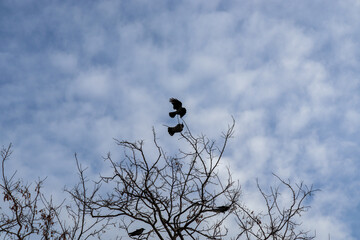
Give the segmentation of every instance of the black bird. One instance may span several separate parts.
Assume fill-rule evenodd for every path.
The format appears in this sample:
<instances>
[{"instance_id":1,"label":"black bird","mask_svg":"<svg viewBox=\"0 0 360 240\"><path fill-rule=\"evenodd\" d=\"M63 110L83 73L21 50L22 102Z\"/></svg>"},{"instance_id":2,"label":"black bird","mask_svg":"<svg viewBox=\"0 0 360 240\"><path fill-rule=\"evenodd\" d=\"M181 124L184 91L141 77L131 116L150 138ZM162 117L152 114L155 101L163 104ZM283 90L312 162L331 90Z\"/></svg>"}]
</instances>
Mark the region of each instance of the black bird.
<instances>
[{"instance_id":1,"label":"black bird","mask_svg":"<svg viewBox=\"0 0 360 240\"><path fill-rule=\"evenodd\" d=\"M143 228L139 228L141 229L138 229L130 233L129 232L129 236L135 236L143 234L141 233L146 229Z\"/></svg>"},{"instance_id":2,"label":"black bird","mask_svg":"<svg viewBox=\"0 0 360 240\"><path fill-rule=\"evenodd\" d=\"M184 126L183 124L178 124L174 127L168 127L168 131L171 136L172 136L177 132L181 132L183 130Z\"/></svg>"},{"instance_id":3,"label":"black bird","mask_svg":"<svg viewBox=\"0 0 360 240\"><path fill-rule=\"evenodd\" d=\"M183 106L182 108L182 104L178 99L172 98L170 98L169 102L171 102L173 106L173 109L177 111L171 112L169 112L169 116L172 118L174 118L177 114L180 115L181 119L186 113L186 110Z\"/></svg>"},{"instance_id":4,"label":"black bird","mask_svg":"<svg viewBox=\"0 0 360 240\"><path fill-rule=\"evenodd\" d=\"M224 213L230 209L231 205L227 206L225 205L223 206L217 207L212 210L215 212L220 213Z\"/></svg>"}]
</instances>

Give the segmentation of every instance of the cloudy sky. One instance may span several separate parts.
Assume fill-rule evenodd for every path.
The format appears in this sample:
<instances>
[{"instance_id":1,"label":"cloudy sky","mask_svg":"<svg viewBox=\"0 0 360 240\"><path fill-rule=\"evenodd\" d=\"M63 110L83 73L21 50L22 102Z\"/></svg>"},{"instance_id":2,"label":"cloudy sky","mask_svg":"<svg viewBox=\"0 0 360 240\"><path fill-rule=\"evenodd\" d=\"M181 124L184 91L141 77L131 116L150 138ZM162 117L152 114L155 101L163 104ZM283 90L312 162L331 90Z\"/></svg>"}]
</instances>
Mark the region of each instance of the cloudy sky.
<instances>
[{"instance_id":1,"label":"cloudy sky","mask_svg":"<svg viewBox=\"0 0 360 240\"><path fill-rule=\"evenodd\" d=\"M61 199L63 186L73 186L76 180L74 153L78 154L80 162L89 167L88 173L95 176L107 167L101 159L109 150L116 155L120 151L112 138L133 140L142 139L151 143L151 129L153 125L165 147L176 147L176 138L169 137L163 124L172 125L167 114L171 107L168 101L169 97L179 97L189 110L185 118L194 133L204 133L216 140L234 117L236 121L235 135L227 151L224 164L234 166L234 176L244 185L244 198L251 202L256 177L264 187L273 182L272 172L296 182L301 181L320 189L311 202L312 208L303 221L304 226L316 232L319 239L356 239L360 234L360 160L360 109L360 0L313 0L291 1L272 0L204 1L144 1L26 1L0 0L0 144L6 146L12 141L14 153L8 164L9 171L17 170L19 176L29 182L47 176L46 190Z\"/></svg>"}]
</instances>

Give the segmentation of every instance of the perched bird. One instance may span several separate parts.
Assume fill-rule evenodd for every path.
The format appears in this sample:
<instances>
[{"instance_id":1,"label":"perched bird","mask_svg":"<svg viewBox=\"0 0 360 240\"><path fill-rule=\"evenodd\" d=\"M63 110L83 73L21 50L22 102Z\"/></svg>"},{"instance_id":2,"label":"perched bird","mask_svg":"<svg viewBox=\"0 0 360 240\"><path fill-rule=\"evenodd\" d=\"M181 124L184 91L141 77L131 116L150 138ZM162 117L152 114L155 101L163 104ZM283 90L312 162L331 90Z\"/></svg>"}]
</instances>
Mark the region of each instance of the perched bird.
<instances>
[{"instance_id":1,"label":"perched bird","mask_svg":"<svg viewBox=\"0 0 360 240\"><path fill-rule=\"evenodd\" d=\"M220 213L224 213L230 209L231 205L227 206L225 205L223 206L217 207L212 210L215 212Z\"/></svg>"},{"instance_id":2,"label":"perched bird","mask_svg":"<svg viewBox=\"0 0 360 240\"><path fill-rule=\"evenodd\" d=\"M182 108L182 104L178 99L172 98L170 98L169 102L171 102L173 106L173 109L177 111L171 112L169 112L169 116L172 118L173 118L178 114L181 118L186 114L186 110L183 106Z\"/></svg>"},{"instance_id":3,"label":"perched bird","mask_svg":"<svg viewBox=\"0 0 360 240\"><path fill-rule=\"evenodd\" d=\"M183 130L184 126L183 124L178 124L174 127L168 127L168 131L171 136L173 136L175 133L180 132Z\"/></svg>"},{"instance_id":4,"label":"perched bird","mask_svg":"<svg viewBox=\"0 0 360 240\"><path fill-rule=\"evenodd\" d=\"M146 229L143 228L139 228L141 229L138 229L130 233L129 232L129 236L135 236L143 234L141 233Z\"/></svg>"}]
</instances>

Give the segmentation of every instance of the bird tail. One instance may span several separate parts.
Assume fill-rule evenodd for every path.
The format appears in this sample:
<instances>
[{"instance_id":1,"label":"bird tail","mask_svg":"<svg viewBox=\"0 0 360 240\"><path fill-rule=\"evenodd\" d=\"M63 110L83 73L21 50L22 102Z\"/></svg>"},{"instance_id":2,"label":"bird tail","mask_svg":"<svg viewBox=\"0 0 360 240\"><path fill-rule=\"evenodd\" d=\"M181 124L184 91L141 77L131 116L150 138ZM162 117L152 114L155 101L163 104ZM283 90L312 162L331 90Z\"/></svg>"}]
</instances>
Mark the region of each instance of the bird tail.
<instances>
[{"instance_id":1,"label":"bird tail","mask_svg":"<svg viewBox=\"0 0 360 240\"><path fill-rule=\"evenodd\" d=\"M174 131L172 127L168 127L168 133L172 136L173 136L175 132Z\"/></svg>"},{"instance_id":2,"label":"bird tail","mask_svg":"<svg viewBox=\"0 0 360 240\"><path fill-rule=\"evenodd\" d=\"M169 116L172 118L174 118L176 115L176 111L172 112L169 112Z\"/></svg>"}]
</instances>

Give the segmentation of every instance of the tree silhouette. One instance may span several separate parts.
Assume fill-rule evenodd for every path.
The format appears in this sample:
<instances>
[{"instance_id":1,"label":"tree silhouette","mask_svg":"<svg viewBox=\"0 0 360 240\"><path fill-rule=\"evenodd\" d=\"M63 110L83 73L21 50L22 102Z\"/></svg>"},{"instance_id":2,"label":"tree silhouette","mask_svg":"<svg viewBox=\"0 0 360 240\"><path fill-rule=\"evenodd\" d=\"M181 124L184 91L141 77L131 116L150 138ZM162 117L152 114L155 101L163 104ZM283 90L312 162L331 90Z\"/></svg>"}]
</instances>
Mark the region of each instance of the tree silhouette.
<instances>
[{"instance_id":1,"label":"tree silhouette","mask_svg":"<svg viewBox=\"0 0 360 240\"><path fill-rule=\"evenodd\" d=\"M270 187L270 192L266 194L257 181L257 187L264 201L266 210L263 212L256 213L243 204L237 203L237 210L233 212L235 213L237 223L241 230L235 239L248 239L246 240L257 239L308 240L316 238L315 236L308 231L304 231L300 229L301 223L300 218L303 213L309 210L310 206L304 204L305 200L309 198L314 192L318 191L311 186L310 188L302 183L298 184L291 184L290 181L285 181L276 175L274 175L280 183L276 188ZM286 201L280 201L281 193L289 193L290 199ZM282 188L286 188L283 191Z\"/></svg>"},{"instance_id":2,"label":"tree silhouette","mask_svg":"<svg viewBox=\"0 0 360 240\"><path fill-rule=\"evenodd\" d=\"M219 175L219 165L229 140L233 134L235 120L223 135L223 141L220 147L203 135L196 137L191 133L187 125L183 119L186 131L180 133L179 141L184 144L177 154L170 156L158 143L156 134L153 128L153 141L156 152L148 155L144 150L144 141L134 142L115 140L118 145L124 149L124 154L121 160L115 161L109 153L104 159L110 163L113 174L101 177L94 187L94 191L88 194L90 197L85 199L75 193L71 193L74 198L83 199L83 204L87 206L89 211L94 218L116 218L122 228L134 239L210 239L224 239L227 235L228 239L281 239L285 240L311 239L315 237L307 231L301 231L299 216L308 210L309 206L304 205L304 201L316 191L303 184L292 185L275 175L283 186L292 194L292 198L283 207L279 200L281 192L279 187L271 188L270 194L266 194L258 183L258 189L264 200L266 211L256 213L240 201L241 194L239 184L233 180L229 168L225 179ZM225 220L233 221L233 227L230 235ZM105 193L101 191L103 185L112 191ZM129 233L137 226L144 227Z\"/></svg>"},{"instance_id":3,"label":"tree silhouette","mask_svg":"<svg viewBox=\"0 0 360 240\"><path fill-rule=\"evenodd\" d=\"M88 239L92 237L99 237L102 232L110 226L110 219L96 219L92 221L84 221L88 214L85 207L81 202L74 198L71 199L72 201L65 205L65 201L59 205L54 205L51 198L47 199L42 190L44 179L36 181L34 185L24 183L21 179L16 179L16 171L8 177L5 170L5 162L10 159L12 146L11 144L6 148L3 147L1 151L2 167L0 186L0 191L3 195L3 201L0 205L0 236L4 239L15 239L19 240L32 239L42 239L46 240L53 239L59 240ZM84 193L86 189L77 188L79 195ZM85 181L83 175L80 175L80 180Z\"/></svg>"},{"instance_id":4,"label":"tree silhouette","mask_svg":"<svg viewBox=\"0 0 360 240\"><path fill-rule=\"evenodd\" d=\"M228 231L222 223L231 213L230 206L234 206L240 196L240 187L232 180L230 171L227 171L227 179L221 179L218 173L218 167L228 141L232 135L235 122L234 122L223 135L223 140L221 147L217 147L214 141L211 141L204 136L194 137L186 126L187 131L181 133L180 140L188 145L188 150L181 150L174 156L169 156L158 143L155 131L153 128L153 141L156 152L155 156L148 157L143 148L144 141L131 142L116 140L117 144L125 149L123 159L115 161L109 153L105 159L110 163L113 174L109 176L101 176L99 180L94 187L94 191L87 195L90 196L85 199L75 192L71 192L73 196L85 204L94 218L119 218L120 227L128 232L136 226L141 225L147 230L139 237L143 239L151 239L155 237L162 239L197 239L202 238L215 239L224 237ZM227 214L220 214L217 205L227 203ZM106 193L98 194L104 185L111 186L111 191Z\"/></svg>"},{"instance_id":5,"label":"tree silhouette","mask_svg":"<svg viewBox=\"0 0 360 240\"><path fill-rule=\"evenodd\" d=\"M11 149L12 145L10 143L9 146L1 150L2 166L2 176L0 186L1 191L3 195L3 207L0 213L0 235L7 239L25 239L35 234L39 234L39 233L45 237L51 235L51 229L52 223L51 216L51 212L47 212L46 209L39 209L38 205L42 201L40 200L41 194L40 190L42 186L43 180L40 180L35 183L33 190L29 184L25 184L21 180L15 179L15 173L8 177L5 171L5 163L12 153Z\"/></svg>"}]
</instances>

